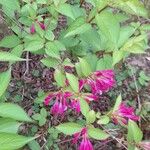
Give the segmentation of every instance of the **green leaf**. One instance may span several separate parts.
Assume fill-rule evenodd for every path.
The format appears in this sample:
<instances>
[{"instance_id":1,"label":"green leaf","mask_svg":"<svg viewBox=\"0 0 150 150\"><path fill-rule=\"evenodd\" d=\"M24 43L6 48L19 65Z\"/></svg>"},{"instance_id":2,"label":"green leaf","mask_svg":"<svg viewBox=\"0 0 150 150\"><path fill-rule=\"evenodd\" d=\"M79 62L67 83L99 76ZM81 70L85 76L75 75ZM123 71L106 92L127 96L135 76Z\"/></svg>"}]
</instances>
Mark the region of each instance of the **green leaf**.
<instances>
[{"instance_id":1,"label":"green leaf","mask_svg":"<svg viewBox=\"0 0 150 150\"><path fill-rule=\"evenodd\" d=\"M21 44L17 46L12 49L11 54L12 54L18 57L22 57L21 56L23 52L23 45Z\"/></svg>"},{"instance_id":2,"label":"green leaf","mask_svg":"<svg viewBox=\"0 0 150 150\"><path fill-rule=\"evenodd\" d=\"M81 34L91 29L91 25L85 22L85 19L81 17L78 18L73 22L72 23L69 27L65 36L66 37L75 36L73 35Z\"/></svg>"},{"instance_id":3,"label":"green leaf","mask_svg":"<svg viewBox=\"0 0 150 150\"><path fill-rule=\"evenodd\" d=\"M150 24L143 24L140 28L140 30L145 31L150 31Z\"/></svg>"},{"instance_id":4,"label":"green leaf","mask_svg":"<svg viewBox=\"0 0 150 150\"><path fill-rule=\"evenodd\" d=\"M100 118L97 123L100 124L108 124L110 120L108 116L104 115L105 116L100 116Z\"/></svg>"},{"instance_id":5,"label":"green leaf","mask_svg":"<svg viewBox=\"0 0 150 150\"><path fill-rule=\"evenodd\" d=\"M40 110L40 115L41 113L42 117L46 118L44 117L47 117L47 112L45 108L43 108Z\"/></svg>"},{"instance_id":6,"label":"green leaf","mask_svg":"<svg viewBox=\"0 0 150 150\"><path fill-rule=\"evenodd\" d=\"M100 129L99 128L89 127L88 130L88 135L92 138L98 140L104 140L108 138L109 136L107 133Z\"/></svg>"},{"instance_id":7,"label":"green leaf","mask_svg":"<svg viewBox=\"0 0 150 150\"><path fill-rule=\"evenodd\" d=\"M96 30L92 28L91 29L87 31L80 35L82 39L83 40L87 43L89 44L87 45L91 45L94 50L95 51L99 51L101 48L101 41L100 36Z\"/></svg>"},{"instance_id":8,"label":"green leaf","mask_svg":"<svg viewBox=\"0 0 150 150\"><path fill-rule=\"evenodd\" d=\"M140 78L144 79L146 81L150 81L150 77L146 75L144 71L141 71L139 75L140 75Z\"/></svg>"},{"instance_id":9,"label":"green leaf","mask_svg":"<svg viewBox=\"0 0 150 150\"><path fill-rule=\"evenodd\" d=\"M41 148L38 142L34 140L30 142L29 141L28 145L30 149L31 150L41 150Z\"/></svg>"},{"instance_id":10,"label":"green leaf","mask_svg":"<svg viewBox=\"0 0 150 150\"><path fill-rule=\"evenodd\" d=\"M123 46L121 49L122 51L126 51L132 53L143 53L144 51L147 47L147 43L146 38L147 40L147 35L143 34L145 35L141 35L134 37L130 38Z\"/></svg>"},{"instance_id":11,"label":"green leaf","mask_svg":"<svg viewBox=\"0 0 150 150\"><path fill-rule=\"evenodd\" d=\"M148 16L148 12L142 2L138 0L125 0L127 1L121 0L116 0L118 1L113 1L112 6L116 7L124 11L133 15L135 15L142 16L147 18Z\"/></svg>"},{"instance_id":12,"label":"green leaf","mask_svg":"<svg viewBox=\"0 0 150 150\"><path fill-rule=\"evenodd\" d=\"M39 4L46 4L47 2L47 0L37 0L35 1Z\"/></svg>"},{"instance_id":13,"label":"green leaf","mask_svg":"<svg viewBox=\"0 0 150 150\"><path fill-rule=\"evenodd\" d=\"M75 66L76 71L79 77L82 77L83 75L81 68L80 63L76 63Z\"/></svg>"},{"instance_id":14,"label":"green leaf","mask_svg":"<svg viewBox=\"0 0 150 150\"><path fill-rule=\"evenodd\" d=\"M15 17L15 11L18 11L19 13L20 9L19 1L17 0L9 1L11 0L0 0L0 4L2 4L3 11L6 12L4 13L10 17Z\"/></svg>"},{"instance_id":15,"label":"green leaf","mask_svg":"<svg viewBox=\"0 0 150 150\"><path fill-rule=\"evenodd\" d=\"M113 14L113 13L106 11L101 12L100 14L96 15L96 21L99 28L103 35L104 36L105 36L108 41L110 45L111 50L118 48L116 46L118 42L120 31L120 26L118 21Z\"/></svg>"},{"instance_id":16,"label":"green leaf","mask_svg":"<svg viewBox=\"0 0 150 150\"><path fill-rule=\"evenodd\" d=\"M131 120L129 120L128 125L128 131L127 138L128 142L133 142L133 141L137 143L138 143L142 140L143 136L143 134L141 130L136 123L137 122L135 122Z\"/></svg>"},{"instance_id":17,"label":"green leaf","mask_svg":"<svg viewBox=\"0 0 150 150\"><path fill-rule=\"evenodd\" d=\"M27 115L25 111L19 106L15 104L7 103L1 103L0 106L0 115L1 117L5 117L20 121L23 121L32 122L31 118Z\"/></svg>"},{"instance_id":18,"label":"green leaf","mask_svg":"<svg viewBox=\"0 0 150 150\"><path fill-rule=\"evenodd\" d=\"M91 75L90 74L92 71L90 66L85 59L81 58L79 58L79 60L82 72L84 75L85 76Z\"/></svg>"},{"instance_id":19,"label":"green leaf","mask_svg":"<svg viewBox=\"0 0 150 150\"><path fill-rule=\"evenodd\" d=\"M86 116L86 120L88 124L94 123L96 119L96 116L95 111L92 110L88 112Z\"/></svg>"},{"instance_id":20,"label":"green leaf","mask_svg":"<svg viewBox=\"0 0 150 150\"><path fill-rule=\"evenodd\" d=\"M59 5L56 9L58 12L68 17L69 17L74 20L78 17L80 16L84 16L85 14L84 9L80 8L79 7L74 5L74 6L66 3L64 4Z\"/></svg>"},{"instance_id":21,"label":"green leaf","mask_svg":"<svg viewBox=\"0 0 150 150\"><path fill-rule=\"evenodd\" d=\"M20 135L8 133L0 133L0 143L1 147L0 145L0 150L14 150L18 149L22 147L26 144L34 139L33 137L25 137Z\"/></svg>"},{"instance_id":22,"label":"green leaf","mask_svg":"<svg viewBox=\"0 0 150 150\"><path fill-rule=\"evenodd\" d=\"M80 99L79 101L80 103L81 112L85 117L86 118L88 111L89 113L90 108L87 102L85 102L87 101L81 98Z\"/></svg>"},{"instance_id":23,"label":"green leaf","mask_svg":"<svg viewBox=\"0 0 150 150\"><path fill-rule=\"evenodd\" d=\"M57 59L49 57L45 58L44 57L41 61L43 64L49 68L51 68L49 67L55 68L59 65L59 61Z\"/></svg>"},{"instance_id":24,"label":"green leaf","mask_svg":"<svg viewBox=\"0 0 150 150\"><path fill-rule=\"evenodd\" d=\"M18 61L25 61L25 59L23 59L15 55L8 52L6 52L0 51L0 61L11 61L9 62Z\"/></svg>"},{"instance_id":25,"label":"green leaf","mask_svg":"<svg viewBox=\"0 0 150 150\"><path fill-rule=\"evenodd\" d=\"M30 41L25 47L25 51L29 51L33 52L41 49L44 47L44 40L40 39L42 40L32 41Z\"/></svg>"},{"instance_id":26,"label":"green leaf","mask_svg":"<svg viewBox=\"0 0 150 150\"><path fill-rule=\"evenodd\" d=\"M53 41L55 37L55 36L51 29L49 29L45 31L45 38L48 40Z\"/></svg>"},{"instance_id":27,"label":"green leaf","mask_svg":"<svg viewBox=\"0 0 150 150\"><path fill-rule=\"evenodd\" d=\"M53 58L60 59L60 51L59 53L60 50L54 42L48 42L46 45L46 49L45 50L47 55L48 55Z\"/></svg>"},{"instance_id":28,"label":"green leaf","mask_svg":"<svg viewBox=\"0 0 150 150\"><path fill-rule=\"evenodd\" d=\"M96 70L101 70L110 69L114 68L112 66L112 57L108 55L104 55L103 58L99 59L96 66Z\"/></svg>"},{"instance_id":29,"label":"green leaf","mask_svg":"<svg viewBox=\"0 0 150 150\"><path fill-rule=\"evenodd\" d=\"M76 123L70 122L66 123L64 123L57 126L56 125L56 129L57 129L61 132L67 135L73 135L73 134L81 131L83 127L80 125Z\"/></svg>"},{"instance_id":30,"label":"green leaf","mask_svg":"<svg viewBox=\"0 0 150 150\"><path fill-rule=\"evenodd\" d=\"M121 50L117 50L119 51L114 51L113 54L113 65L112 63L113 66L119 62L125 57L126 57L126 52L125 52Z\"/></svg>"},{"instance_id":31,"label":"green leaf","mask_svg":"<svg viewBox=\"0 0 150 150\"><path fill-rule=\"evenodd\" d=\"M114 106L113 111L114 113L117 109L118 110L119 107L122 101L122 98L121 93L117 98Z\"/></svg>"},{"instance_id":32,"label":"green leaf","mask_svg":"<svg viewBox=\"0 0 150 150\"><path fill-rule=\"evenodd\" d=\"M64 87L65 86L65 82L66 78L64 74L61 70L57 69L56 68L54 75L54 77L57 83L60 87Z\"/></svg>"},{"instance_id":33,"label":"green leaf","mask_svg":"<svg viewBox=\"0 0 150 150\"><path fill-rule=\"evenodd\" d=\"M1 73L0 74L0 84L1 82L0 86L1 84L0 89L0 97L3 95L7 88L9 84L11 77L11 69L8 70L8 71Z\"/></svg>"},{"instance_id":34,"label":"green leaf","mask_svg":"<svg viewBox=\"0 0 150 150\"><path fill-rule=\"evenodd\" d=\"M72 74L68 73L66 73L66 76L72 89L77 93L79 92L79 85L78 78Z\"/></svg>"},{"instance_id":35,"label":"green leaf","mask_svg":"<svg viewBox=\"0 0 150 150\"><path fill-rule=\"evenodd\" d=\"M135 28L130 26L124 26L126 27L122 27L120 30L120 34L118 42L118 47L119 49L122 45L123 47L123 43L124 45L126 41L127 43L127 41L131 35L135 32Z\"/></svg>"},{"instance_id":36,"label":"green leaf","mask_svg":"<svg viewBox=\"0 0 150 150\"><path fill-rule=\"evenodd\" d=\"M7 133L17 133L18 129L21 124L22 123L19 123L14 120L7 118L0 118L0 132Z\"/></svg>"},{"instance_id":37,"label":"green leaf","mask_svg":"<svg viewBox=\"0 0 150 150\"><path fill-rule=\"evenodd\" d=\"M0 47L11 48L13 48L20 44L21 41L20 40L16 35L11 35L9 36L5 36L0 42Z\"/></svg>"}]
</instances>

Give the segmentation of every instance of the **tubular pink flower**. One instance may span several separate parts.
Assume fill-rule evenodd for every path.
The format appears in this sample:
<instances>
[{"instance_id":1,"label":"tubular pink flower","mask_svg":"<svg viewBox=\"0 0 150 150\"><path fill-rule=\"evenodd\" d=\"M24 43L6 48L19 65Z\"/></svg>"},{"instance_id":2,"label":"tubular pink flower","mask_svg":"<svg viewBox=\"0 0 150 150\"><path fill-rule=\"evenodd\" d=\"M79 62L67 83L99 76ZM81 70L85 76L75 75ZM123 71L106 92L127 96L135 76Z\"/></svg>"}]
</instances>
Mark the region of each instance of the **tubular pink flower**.
<instances>
[{"instance_id":1,"label":"tubular pink flower","mask_svg":"<svg viewBox=\"0 0 150 150\"><path fill-rule=\"evenodd\" d=\"M80 80L79 81L79 90L81 91L86 83L87 81L83 79L82 79Z\"/></svg>"},{"instance_id":2,"label":"tubular pink flower","mask_svg":"<svg viewBox=\"0 0 150 150\"><path fill-rule=\"evenodd\" d=\"M74 108L78 114L80 111L80 104L78 99L72 99L71 102L70 106L73 110Z\"/></svg>"},{"instance_id":3,"label":"tubular pink flower","mask_svg":"<svg viewBox=\"0 0 150 150\"><path fill-rule=\"evenodd\" d=\"M38 22L39 26L40 24L41 29L45 30L46 28L44 24L45 23Z\"/></svg>"},{"instance_id":4,"label":"tubular pink flower","mask_svg":"<svg viewBox=\"0 0 150 150\"><path fill-rule=\"evenodd\" d=\"M35 33L35 27L33 23L30 28L30 33L33 34Z\"/></svg>"},{"instance_id":5,"label":"tubular pink flower","mask_svg":"<svg viewBox=\"0 0 150 150\"><path fill-rule=\"evenodd\" d=\"M113 70L103 70L101 71L97 71L92 74L91 77L90 76L87 80L87 83L91 88L93 94L102 94L102 92L106 92L111 88L114 86L115 82L114 78L114 74Z\"/></svg>"},{"instance_id":6,"label":"tubular pink flower","mask_svg":"<svg viewBox=\"0 0 150 150\"><path fill-rule=\"evenodd\" d=\"M93 150L93 147L88 137L87 130L87 128L84 128L80 131L82 132L75 133L74 136L73 143L77 143L78 139L82 136L82 140L80 145L78 149L79 150Z\"/></svg>"},{"instance_id":7,"label":"tubular pink flower","mask_svg":"<svg viewBox=\"0 0 150 150\"><path fill-rule=\"evenodd\" d=\"M51 109L51 113L54 114L62 114L67 110L68 106L67 100L73 95L69 92L64 92L60 91L53 94L50 94L45 98L44 103L45 105L49 105L50 101L54 99L55 99L55 102Z\"/></svg>"},{"instance_id":8,"label":"tubular pink flower","mask_svg":"<svg viewBox=\"0 0 150 150\"><path fill-rule=\"evenodd\" d=\"M117 122L120 121L125 124L127 124L129 118L130 119L134 121L138 121L140 118L140 117L135 115L134 110L134 108L133 107L129 107L127 106L123 103L121 103L117 111L113 113L113 119L115 123L119 123Z\"/></svg>"},{"instance_id":9,"label":"tubular pink flower","mask_svg":"<svg viewBox=\"0 0 150 150\"><path fill-rule=\"evenodd\" d=\"M150 150L150 142L148 141L143 141L139 143L140 147L144 149L145 150Z\"/></svg>"},{"instance_id":10,"label":"tubular pink flower","mask_svg":"<svg viewBox=\"0 0 150 150\"><path fill-rule=\"evenodd\" d=\"M91 93L87 93L85 94L84 95L84 99L87 101L96 101L98 98L99 97Z\"/></svg>"},{"instance_id":11,"label":"tubular pink flower","mask_svg":"<svg viewBox=\"0 0 150 150\"><path fill-rule=\"evenodd\" d=\"M55 100L54 104L51 109L51 113L55 115L58 114L62 114L69 108L73 109L77 112L79 113L80 111L80 104L78 99L74 99L72 96L74 95L70 92L64 92L60 91L55 93L50 94L45 98L44 103L47 107L48 106L51 100Z\"/></svg>"}]
</instances>

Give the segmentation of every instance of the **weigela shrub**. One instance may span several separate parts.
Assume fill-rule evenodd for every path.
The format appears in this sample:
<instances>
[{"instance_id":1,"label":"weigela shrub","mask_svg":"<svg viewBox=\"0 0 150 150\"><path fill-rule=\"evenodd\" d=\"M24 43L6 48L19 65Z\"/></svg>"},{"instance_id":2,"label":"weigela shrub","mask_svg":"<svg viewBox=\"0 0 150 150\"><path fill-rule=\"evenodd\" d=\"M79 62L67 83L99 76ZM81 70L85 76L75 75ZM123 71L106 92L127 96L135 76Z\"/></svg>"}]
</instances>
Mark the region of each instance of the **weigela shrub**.
<instances>
[{"instance_id":1,"label":"weigela shrub","mask_svg":"<svg viewBox=\"0 0 150 150\"><path fill-rule=\"evenodd\" d=\"M141 118L133 106L129 106L122 100L121 93L117 98L114 106L109 111L101 113L94 110L91 104L95 103L99 104L102 95L112 91L117 85L115 78L117 76L116 69L123 63L124 59L132 53L136 54L143 53L148 46L147 41L148 41L147 32L150 28L149 24L143 24L139 19L148 19L148 12L140 0L76 0L72 1L62 0L13 0L13 2L9 0L4 0L0 2L5 17L13 34L3 38L0 43L0 47L8 48L9 52L0 51L0 61L9 61L9 68L12 69L12 65L17 61L33 61L26 59L20 58L24 52L43 56L40 62L47 67L54 69L54 77L58 90L47 92L41 102L45 104L44 107L50 110L50 115L59 116L63 116L72 111L79 116L79 121L83 120L83 123L71 122L64 121L55 128L64 134L73 136L73 143L80 143L78 150L94 150L93 144L94 140L108 140L108 138L113 138L118 142L126 149L132 150L140 148L147 150L149 149L149 142L143 141L143 134L137 123ZM0 81L1 85L0 96L4 94L9 83L11 75L11 71L6 71L4 75L0 75ZM123 142L117 139L117 134L107 128L110 123L119 126L119 130L124 128L126 134L122 135L124 140Z\"/></svg>"}]
</instances>

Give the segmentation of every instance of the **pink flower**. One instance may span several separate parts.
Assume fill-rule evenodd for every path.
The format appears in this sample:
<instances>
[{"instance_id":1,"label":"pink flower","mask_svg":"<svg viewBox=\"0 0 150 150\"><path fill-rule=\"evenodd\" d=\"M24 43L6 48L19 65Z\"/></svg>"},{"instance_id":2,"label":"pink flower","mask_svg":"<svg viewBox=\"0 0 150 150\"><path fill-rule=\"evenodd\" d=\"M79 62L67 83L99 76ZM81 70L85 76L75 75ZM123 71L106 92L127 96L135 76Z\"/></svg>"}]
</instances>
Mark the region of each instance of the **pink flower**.
<instances>
[{"instance_id":1,"label":"pink flower","mask_svg":"<svg viewBox=\"0 0 150 150\"><path fill-rule=\"evenodd\" d=\"M73 96L74 95L70 92L66 92L58 91L59 92L49 94L46 98L45 97L44 103L47 107L51 101L51 100L55 100L55 101L51 109L51 113L55 115L58 114L62 114L69 108L73 109L77 112L80 112L80 104L78 99L74 99Z\"/></svg>"},{"instance_id":2,"label":"pink flower","mask_svg":"<svg viewBox=\"0 0 150 150\"><path fill-rule=\"evenodd\" d=\"M87 93L85 94L84 94L83 98L84 96L84 98L87 102L94 101L98 100L98 96L95 95L91 93Z\"/></svg>"},{"instance_id":3,"label":"pink flower","mask_svg":"<svg viewBox=\"0 0 150 150\"><path fill-rule=\"evenodd\" d=\"M150 150L150 142L148 141L141 141L143 142L139 142L141 143L139 144L141 148L143 148L145 150Z\"/></svg>"},{"instance_id":4,"label":"pink flower","mask_svg":"<svg viewBox=\"0 0 150 150\"><path fill-rule=\"evenodd\" d=\"M35 27L33 23L30 28L30 33L33 34L35 33Z\"/></svg>"},{"instance_id":5,"label":"pink flower","mask_svg":"<svg viewBox=\"0 0 150 150\"><path fill-rule=\"evenodd\" d=\"M140 117L135 115L134 110L134 108L133 107L129 107L127 106L123 103L121 103L118 109L118 110L113 113L113 119L115 123L119 123L117 122L120 121L125 124L127 124L129 118L130 119L134 121L138 121L140 118Z\"/></svg>"},{"instance_id":6,"label":"pink flower","mask_svg":"<svg viewBox=\"0 0 150 150\"><path fill-rule=\"evenodd\" d=\"M71 102L70 106L73 110L74 108L78 114L80 111L80 104L78 99L72 99Z\"/></svg>"},{"instance_id":7,"label":"pink flower","mask_svg":"<svg viewBox=\"0 0 150 150\"><path fill-rule=\"evenodd\" d=\"M88 137L87 130L87 128L84 128L80 131L82 132L75 133L74 136L73 143L77 143L78 140L81 136L82 138L82 140L80 145L78 149L79 150L93 150L93 147Z\"/></svg>"},{"instance_id":8,"label":"pink flower","mask_svg":"<svg viewBox=\"0 0 150 150\"><path fill-rule=\"evenodd\" d=\"M50 101L54 99L55 99L55 102L51 109L51 113L54 114L63 114L67 109L68 107L67 100L73 95L69 92L64 92L60 91L55 93L50 94L46 97L44 101L45 105L49 105Z\"/></svg>"},{"instance_id":9,"label":"pink flower","mask_svg":"<svg viewBox=\"0 0 150 150\"><path fill-rule=\"evenodd\" d=\"M83 79L82 79L80 80L79 81L79 90L81 91L86 83L87 81Z\"/></svg>"},{"instance_id":10,"label":"pink flower","mask_svg":"<svg viewBox=\"0 0 150 150\"><path fill-rule=\"evenodd\" d=\"M89 85L92 91L92 92L94 95L99 94L101 95L103 92L106 92L113 87L115 83L114 74L113 70L100 70L102 71L97 71L93 73L86 79L79 80L79 86L80 90L83 89L84 85L87 85L85 84Z\"/></svg>"},{"instance_id":11,"label":"pink flower","mask_svg":"<svg viewBox=\"0 0 150 150\"><path fill-rule=\"evenodd\" d=\"M108 90L114 86L115 82L114 78L114 74L113 70L104 70L100 71L97 71L92 74L91 77L90 76L87 80L87 83L91 88L93 94L102 94L103 92L107 92Z\"/></svg>"},{"instance_id":12,"label":"pink flower","mask_svg":"<svg viewBox=\"0 0 150 150\"><path fill-rule=\"evenodd\" d=\"M44 24L45 23L38 22L39 26L40 24L41 29L45 30L46 28Z\"/></svg>"}]
</instances>

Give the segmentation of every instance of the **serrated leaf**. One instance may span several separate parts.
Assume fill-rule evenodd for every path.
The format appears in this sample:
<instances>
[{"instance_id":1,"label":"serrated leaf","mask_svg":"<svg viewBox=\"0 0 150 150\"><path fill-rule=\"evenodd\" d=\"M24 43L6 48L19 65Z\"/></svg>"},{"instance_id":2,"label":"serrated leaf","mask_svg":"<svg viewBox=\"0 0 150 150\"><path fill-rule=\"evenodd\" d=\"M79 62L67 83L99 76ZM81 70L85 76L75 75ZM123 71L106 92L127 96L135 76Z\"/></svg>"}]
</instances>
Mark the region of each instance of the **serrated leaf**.
<instances>
[{"instance_id":1,"label":"serrated leaf","mask_svg":"<svg viewBox=\"0 0 150 150\"><path fill-rule=\"evenodd\" d=\"M0 97L4 94L9 84L11 77L11 69L8 70L8 71L1 73L0 74L0 86L1 84L0 89Z\"/></svg>"},{"instance_id":2,"label":"serrated leaf","mask_svg":"<svg viewBox=\"0 0 150 150\"><path fill-rule=\"evenodd\" d=\"M79 85L78 78L72 74L68 73L66 73L66 76L72 89L77 93L79 92Z\"/></svg>"},{"instance_id":3,"label":"serrated leaf","mask_svg":"<svg viewBox=\"0 0 150 150\"><path fill-rule=\"evenodd\" d=\"M137 143L138 143L142 140L143 136L143 134L141 130L136 123L137 122L135 122L131 120L129 120L128 125L128 133L127 138L128 142L133 142L133 141Z\"/></svg>"},{"instance_id":4,"label":"serrated leaf","mask_svg":"<svg viewBox=\"0 0 150 150\"><path fill-rule=\"evenodd\" d=\"M130 26L124 26L126 27L122 27L120 30L120 34L118 42L118 47L119 49L122 45L123 47L123 43L124 45L126 41L127 43L127 41L131 35L135 32L135 28Z\"/></svg>"},{"instance_id":5,"label":"serrated leaf","mask_svg":"<svg viewBox=\"0 0 150 150\"><path fill-rule=\"evenodd\" d=\"M73 22L72 23L68 29L66 34L65 37L68 37L73 36L79 34L81 34L91 29L91 25L85 22L85 19L81 17L78 18Z\"/></svg>"},{"instance_id":6,"label":"serrated leaf","mask_svg":"<svg viewBox=\"0 0 150 150\"><path fill-rule=\"evenodd\" d=\"M15 120L22 121L32 122L32 121L31 119L21 107L15 104L7 103L1 103L0 106L0 116L3 117L10 118Z\"/></svg>"},{"instance_id":7,"label":"serrated leaf","mask_svg":"<svg viewBox=\"0 0 150 150\"><path fill-rule=\"evenodd\" d=\"M111 50L113 50L117 48L116 46L118 42L120 31L120 26L118 21L113 14L113 13L106 11L101 12L100 14L96 15L96 21L99 28L103 35L105 36L109 43L111 47L110 46Z\"/></svg>"},{"instance_id":8,"label":"serrated leaf","mask_svg":"<svg viewBox=\"0 0 150 150\"><path fill-rule=\"evenodd\" d=\"M3 10L7 16L12 17L14 18L15 16L15 11L18 11L19 13L20 9L19 1L17 0L9 1L11 0L0 0L0 4L2 4L2 6Z\"/></svg>"},{"instance_id":9,"label":"serrated leaf","mask_svg":"<svg viewBox=\"0 0 150 150\"><path fill-rule=\"evenodd\" d=\"M84 10L83 9L78 7L74 5L74 6L70 4L65 3L63 4L62 4L57 7L56 8L57 11L62 14L68 17L69 17L74 20L78 17L80 16L84 16L85 14Z\"/></svg>"},{"instance_id":10,"label":"serrated leaf","mask_svg":"<svg viewBox=\"0 0 150 150\"><path fill-rule=\"evenodd\" d=\"M49 68L52 67L53 68L57 67L58 64L59 66L59 61L57 59L49 57L45 58L44 57L41 61L43 64Z\"/></svg>"},{"instance_id":11,"label":"serrated leaf","mask_svg":"<svg viewBox=\"0 0 150 150\"><path fill-rule=\"evenodd\" d=\"M11 61L9 62L18 61L25 61L26 59L21 58L15 55L8 52L0 51L0 61Z\"/></svg>"},{"instance_id":12,"label":"serrated leaf","mask_svg":"<svg viewBox=\"0 0 150 150\"><path fill-rule=\"evenodd\" d=\"M124 51L132 53L144 53L145 48L146 50L147 44L147 40L146 42L147 36L148 35L143 34L145 35L141 35L134 37L130 38L123 46L121 49L123 51Z\"/></svg>"},{"instance_id":13,"label":"serrated leaf","mask_svg":"<svg viewBox=\"0 0 150 150\"><path fill-rule=\"evenodd\" d=\"M80 99L79 101L80 103L81 112L85 117L86 118L88 111L89 113L90 108L87 102L85 102L87 101L81 98Z\"/></svg>"},{"instance_id":14,"label":"serrated leaf","mask_svg":"<svg viewBox=\"0 0 150 150\"><path fill-rule=\"evenodd\" d=\"M81 58L79 58L80 65L81 67L82 73L86 76L90 75L90 74L92 71L90 66L85 59Z\"/></svg>"},{"instance_id":15,"label":"serrated leaf","mask_svg":"<svg viewBox=\"0 0 150 150\"><path fill-rule=\"evenodd\" d=\"M117 64L119 62L124 58L126 57L126 52L125 52L121 50L117 50L119 51L114 51L113 54L113 65L112 63L113 66Z\"/></svg>"},{"instance_id":16,"label":"serrated leaf","mask_svg":"<svg viewBox=\"0 0 150 150\"><path fill-rule=\"evenodd\" d=\"M112 69L113 68L112 65L112 57L108 55L104 55L103 58L102 58L97 61L96 70L101 70Z\"/></svg>"},{"instance_id":17,"label":"serrated leaf","mask_svg":"<svg viewBox=\"0 0 150 150\"><path fill-rule=\"evenodd\" d=\"M60 59L60 51L59 53L60 50L56 44L57 43L52 42L48 42L46 45L46 49L45 50L47 55L48 55L53 58Z\"/></svg>"},{"instance_id":18,"label":"serrated leaf","mask_svg":"<svg viewBox=\"0 0 150 150\"><path fill-rule=\"evenodd\" d=\"M64 74L61 70L56 69L54 75L54 77L58 85L61 87L65 86L65 82L66 78Z\"/></svg>"},{"instance_id":19,"label":"serrated leaf","mask_svg":"<svg viewBox=\"0 0 150 150\"><path fill-rule=\"evenodd\" d=\"M125 0L127 1L121 0L116 0L118 1L113 1L111 4L111 5L120 9L130 14L135 15L142 16L147 18L148 16L148 12L141 1L137 0Z\"/></svg>"},{"instance_id":20,"label":"serrated leaf","mask_svg":"<svg viewBox=\"0 0 150 150\"><path fill-rule=\"evenodd\" d=\"M48 40L53 41L55 37L55 36L51 29L49 29L45 31L45 38Z\"/></svg>"},{"instance_id":21,"label":"serrated leaf","mask_svg":"<svg viewBox=\"0 0 150 150\"><path fill-rule=\"evenodd\" d=\"M88 127L88 135L94 139L99 140L104 140L108 138L109 136L106 132L98 128L90 127Z\"/></svg>"},{"instance_id":22,"label":"serrated leaf","mask_svg":"<svg viewBox=\"0 0 150 150\"><path fill-rule=\"evenodd\" d=\"M44 40L40 39L42 40L32 41L30 41L27 45L26 43L25 50L25 51L29 51L33 52L41 49L44 47Z\"/></svg>"},{"instance_id":23,"label":"serrated leaf","mask_svg":"<svg viewBox=\"0 0 150 150\"><path fill-rule=\"evenodd\" d=\"M18 149L22 147L26 144L36 138L30 137L25 137L20 135L8 133L0 133L0 143L1 147L0 145L0 150L14 150Z\"/></svg>"},{"instance_id":24,"label":"serrated leaf","mask_svg":"<svg viewBox=\"0 0 150 150\"><path fill-rule=\"evenodd\" d=\"M0 118L0 132L7 133L17 133L18 129L21 124L22 123L19 123L14 120L7 118Z\"/></svg>"},{"instance_id":25,"label":"serrated leaf","mask_svg":"<svg viewBox=\"0 0 150 150\"><path fill-rule=\"evenodd\" d=\"M19 45L21 41L20 40L16 35L9 35L11 36L7 36L3 38L0 42L0 47L10 48L14 48L15 46Z\"/></svg>"},{"instance_id":26,"label":"serrated leaf","mask_svg":"<svg viewBox=\"0 0 150 150\"><path fill-rule=\"evenodd\" d=\"M121 93L117 98L114 106L113 111L114 113L117 109L118 110L119 107L122 101L122 98Z\"/></svg>"},{"instance_id":27,"label":"serrated leaf","mask_svg":"<svg viewBox=\"0 0 150 150\"><path fill-rule=\"evenodd\" d=\"M76 123L70 122L66 123L64 123L57 126L56 125L56 129L57 129L61 132L67 135L73 135L73 134L81 131L83 127L80 125Z\"/></svg>"}]
</instances>

